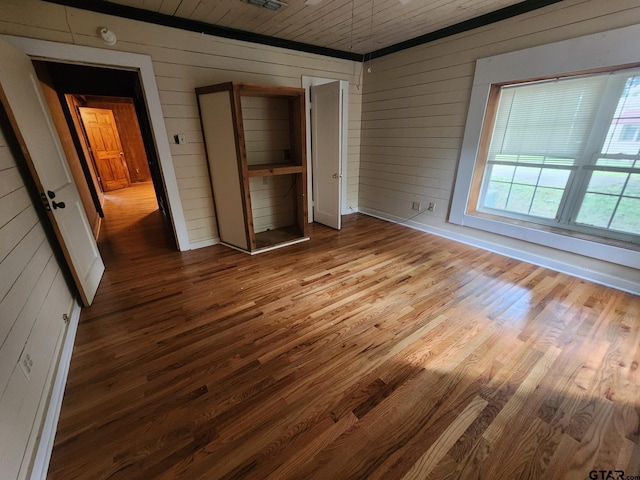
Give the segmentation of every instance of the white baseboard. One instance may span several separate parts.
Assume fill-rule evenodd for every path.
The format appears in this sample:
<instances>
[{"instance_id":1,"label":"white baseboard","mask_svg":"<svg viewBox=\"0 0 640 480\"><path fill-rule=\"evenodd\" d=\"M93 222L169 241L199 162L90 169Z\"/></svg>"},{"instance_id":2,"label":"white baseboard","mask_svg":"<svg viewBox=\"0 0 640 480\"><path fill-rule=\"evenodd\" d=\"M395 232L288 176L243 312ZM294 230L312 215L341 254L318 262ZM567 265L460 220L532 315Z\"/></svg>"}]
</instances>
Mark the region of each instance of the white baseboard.
<instances>
[{"instance_id":1,"label":"white baseboard","mask_svg":"<svg viewBox=\"0 0 640 480\"><path fill-rule=\"evenodd\" d=\"M581 267L573 264L552 259L518 249L489 242L465 235L426 225L382 212L371 209L360 207L358 212L377 218L406 226L423 232L432 234L455 241L520 260L596 283L637 295L640 295L640 276L638 282L631 281Z\"/></svg>"},{"instance_id":2,"label":"white baseboard","mask_svg":"<svg viewBox=\"0 0 640 480\"><path fill-rule=\"evenodd\" d=\"M57 426L69 370L81 309L80 304L76 301L71 312L70 318L65 337L63 343L51 393L50 399L40 437L30 477L31 480L45 480L53 448Z\"/></svg>"}]
</instances>

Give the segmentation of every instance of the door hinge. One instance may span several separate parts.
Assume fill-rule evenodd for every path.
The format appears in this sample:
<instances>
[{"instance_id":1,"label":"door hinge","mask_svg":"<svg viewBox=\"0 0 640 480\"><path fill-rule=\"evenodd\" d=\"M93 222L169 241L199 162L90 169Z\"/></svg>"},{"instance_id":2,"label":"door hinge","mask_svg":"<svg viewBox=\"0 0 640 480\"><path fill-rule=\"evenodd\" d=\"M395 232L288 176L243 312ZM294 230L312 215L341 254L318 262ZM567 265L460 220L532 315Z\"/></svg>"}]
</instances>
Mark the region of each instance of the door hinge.
<instances>
[{"instance_id":1,"label":"door hinge","mask_svg":"<svg viewBox=\"0 0 640 480\"><path fill-rule=\"evenodd\" d=\"M63 322L67 324L70 322L70 318L68 314L66 313L65 312L62 316Z\"/></svg>"}]
</instances>

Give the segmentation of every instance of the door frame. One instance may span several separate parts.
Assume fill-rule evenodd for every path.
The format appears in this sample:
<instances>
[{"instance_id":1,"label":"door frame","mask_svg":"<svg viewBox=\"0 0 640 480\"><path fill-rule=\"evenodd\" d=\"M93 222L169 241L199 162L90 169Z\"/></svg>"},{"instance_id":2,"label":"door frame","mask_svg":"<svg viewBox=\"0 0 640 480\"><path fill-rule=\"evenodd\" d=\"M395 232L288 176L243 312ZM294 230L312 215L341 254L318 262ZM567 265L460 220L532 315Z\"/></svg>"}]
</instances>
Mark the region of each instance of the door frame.
<instances>
[{"instance_id":1,"label":"door frame","mask_svg":"<svg viewBox=\"0 0 640 480\"><path fill-rule=\"evenodd\" d=\"M183 251L191 249L174 167L162 112L158 89L150 55L146 55L67 44L6 35L0 35L3 39L34 59L52 62L73 63L96 67L137 71L147 107L150 124L159 161L159 165L166 191L166 197L178 250Z\"/></svg>"},{"instance_id":2,"label":"door frame","mask_svg":"<svg viewBox=\"0 0 640 480\"><path fill-rule=\"evenodd\" d=\"M302 75L302 87L305 91L306 139L306 143L308 199L308 222L313 223L313 201L314 197L313 186L313 171L311 151L312 138L311 137L311 87L339 81L340 85L342 103L341 108L342 121L340 171L341 176L340 181L341 199L340 212L341 216L350 213L347 204L347 180L348 136L348 128L349 82L344 80Z\"/></svg>"}]
</instances>

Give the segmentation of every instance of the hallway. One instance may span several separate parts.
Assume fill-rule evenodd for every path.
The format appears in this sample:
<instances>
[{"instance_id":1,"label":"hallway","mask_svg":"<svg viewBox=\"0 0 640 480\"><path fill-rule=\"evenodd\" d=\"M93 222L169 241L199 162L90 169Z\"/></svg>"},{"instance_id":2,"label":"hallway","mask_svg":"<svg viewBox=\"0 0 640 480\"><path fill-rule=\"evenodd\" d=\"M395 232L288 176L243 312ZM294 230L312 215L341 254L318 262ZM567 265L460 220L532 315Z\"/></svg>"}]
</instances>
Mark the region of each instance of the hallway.
<instances>
[{"instance_id":1,"label":"hallway","mask_svg":"<svg viewBox=\"0 0 640 480\"><path fill-rule=\"evenodd\" d=\"M98 246L107 270L122 262L130 263L132 259L147 255L152 255L169 250L177 251L172 239L171 228L168 221L159 210L153 185L150 181L141 183L134 183L129 187L105 192L105 202L104 206L105 216L103 220L98 241Z\"/></svg>"}]
</instances>

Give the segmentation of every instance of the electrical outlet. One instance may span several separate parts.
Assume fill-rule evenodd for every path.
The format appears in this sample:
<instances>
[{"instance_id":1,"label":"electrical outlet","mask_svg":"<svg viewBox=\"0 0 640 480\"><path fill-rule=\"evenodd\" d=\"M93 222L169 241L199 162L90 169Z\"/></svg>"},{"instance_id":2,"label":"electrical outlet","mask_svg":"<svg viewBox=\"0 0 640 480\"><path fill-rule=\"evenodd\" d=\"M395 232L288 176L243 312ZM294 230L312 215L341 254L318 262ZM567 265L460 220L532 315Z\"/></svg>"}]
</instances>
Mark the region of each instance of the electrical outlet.
<instances>
[{"instance_id":1,"label":"electrical outlet","mask_svg":"<svg viewBox=\"0 0 640 480\"><path fill-rule=\"evenodd\" d=\"M186 140L186 135L184 134L178 134L174 135L174 140L175 144L177 144L182 145L187 143Z\"/></svg>"},{"instance_id":2,"label":"electrical outlet","mask_svg":"<svg viewBox=\"0 0 640 480\"><path fill-rule=\"evenodd\" d=\"M33 367L33 361L28 353L23 351L19 361L20 368L28 381L30 380L30 374Z\"/></svg>"},{"instance_id":3,"label":"electrical outlet","mask_svg":"<svg viewBox=\"0 0 640 480\"><path fill-rule=\"evenodd\" d=\"M430 202L428 207L428 211L435 212L435 210L436 204L434 202Z\"/></svg>"},{"instance_id":4,"label":"electrical outlet","mask_svg":"<svg viewBox=\"0 0 640 480\"><path fill-rule=\"evenodd\" d=\"M421 206L420 202L416 202L414 201L412 205L412 210L416 211L420 211L421 207Z\"/></svg>"}]
</instances>

